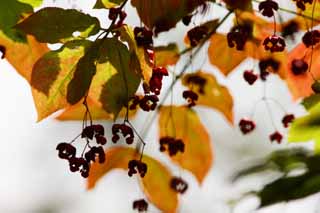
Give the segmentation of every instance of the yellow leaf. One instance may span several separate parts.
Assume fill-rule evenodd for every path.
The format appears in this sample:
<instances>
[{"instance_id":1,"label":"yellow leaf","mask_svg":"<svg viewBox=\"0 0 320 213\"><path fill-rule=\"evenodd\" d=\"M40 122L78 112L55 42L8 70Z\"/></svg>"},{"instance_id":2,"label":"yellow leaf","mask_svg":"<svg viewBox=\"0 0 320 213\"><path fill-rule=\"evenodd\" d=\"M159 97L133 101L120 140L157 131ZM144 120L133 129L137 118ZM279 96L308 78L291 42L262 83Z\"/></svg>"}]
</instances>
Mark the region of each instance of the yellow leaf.
<instances>
[{"instance_id":1,"label":"yellow leaf","mask_svg":"<svg viewBox=\"0 0 320 213\"><path fill-rule=\"evenodd\" d=\"M185 75L182 80L183 85L188 87L198 94L199 98L196 102L197 105L201 105L210 107L219 111L222 112L227 119L232 125L233 121L233 99L226 87L219 84L214 76L211 74L200 71L190 74ZM201 78L206 82L203 88L196 84L191 80L194 78Z\"/></svg>"},{"instance_id":2,"label":"yellow leaf","mask_svg":"<svg viewBox=\"0 0 320 213\"><path fill-rule=\"evenodd\" d=\"M199 118L195 112L188 107L180 106L162 106L160 109L159 125L160 131L160 138L168 136L173 137L177 139L182 139L185 145L185 150L183 154L179 153L171 158L176 162L183 168L188 170L192 172L201 184L212 165L213 157L212 148L209 136L205 128L202 124Z\"/></svg>"},{"instance_id":3,"label":"yellow leaf","mask_svg":"<svg viewBox=\"0 0 320 213\"><path fill-rule=\"evenodd\" d=\"M18 73L24 77L30 83L31 78L32 67L39 58L44 54L49 51L49 50L46 44L37 42L33 36L27 36L27 43L19 42L15 42L6 36L0 31L0 45L6 46L6 58L11 65L16 69Z\"/></svg>"},{"instance_id":4,"label":"yellow leaf","mask_svg":"<svg viewBox=\"0 0 320 213\"><path fill-rule=\"evenodd\" d=\"M171 65L175 65L178 61L180 57L179 54L179 50L176 44L175 43L171 43L166 46L161 46L155 47L155 55L156 59L155 59L157 67L158 66L160 66L165 67Z\"/></svg>"},{"instance_id":5,"label":"yellow leaf","mask_svg":"<svg viewBox=\"0 0 320 213\"><path fill-rule=\"evenodd\" d=\"M153 203L157 207L164 212L171 213L176 212L178 204L178 197L176 193L170 188L171 174L169 170L163 165L158 161L151 157L144 155L142 161L147 164L147 172L145 177L141 179L141 185L149 201ZM96 185L97 181L109 172L114 169L121 169L128 170L128 162L133 159L139 159L140 155L134 149L121 147L115 147L109 149L105 151L106 157L106 162L102 164L96 163L93 164L90 169L90 173L87 184L88 189L92 189Z\"/></svg>"}]
</instances>

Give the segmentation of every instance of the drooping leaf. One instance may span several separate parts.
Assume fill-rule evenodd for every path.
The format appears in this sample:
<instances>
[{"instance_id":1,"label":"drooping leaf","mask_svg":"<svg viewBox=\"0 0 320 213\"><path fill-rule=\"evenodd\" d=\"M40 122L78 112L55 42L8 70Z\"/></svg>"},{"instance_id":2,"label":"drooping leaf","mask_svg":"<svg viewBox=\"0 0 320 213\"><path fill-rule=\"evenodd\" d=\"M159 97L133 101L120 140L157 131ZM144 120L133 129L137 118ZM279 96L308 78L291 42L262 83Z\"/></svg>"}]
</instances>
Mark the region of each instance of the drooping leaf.
<instances>
[{"instance_id":1,"label":"drooping leaf","mask_svg":"<svg viewBox=\"0 0 320 213\"><path fill-rule=\"evenodd\" d=\"M104 41L100 47L100 51L99 62L97 65L97 72L94 78L88 95L96 101L101 103L104 110L108 113L112 114L115 119L118 115L120 111L128 102L130 98L134 96L134 95L137 90L140 83L140 75L134 67L130 67L130 53L127 47L117 39L114 38L110 39L104 39Z\"/></svg>"},{"instance_id":2,"label":"drooping leaf","mask_svg":"<svg viewBox=\"0 0 320 213\"><path fill-rule=\"evenodd\" d=\"M144 155L142 161L147 164L148 169L145 177L141 179L143 191L144 191L149 201L153 203L157 207L164 212L175 212L177 208L178 202L178 197L176 193L170 188L170 181L172 176L169 170L163 165L158 161L151 157ZM106 150L106 162L102 164L96 163L93 164L90 170L90 173L87 184L88 189L94 188L97 182L104 176L108 174L111 170L116 169L121 169L128 170L128 162L133 159L139 159L140 155L134 149L121 147L117 147Z\"/></svg>"},{"instance_id":3,"label":"drooping leaf","mask_svg":"<svg viewBox=\"0 0 320 213\"><path fill-rule=\"evenodd\" d=\"M314 93L313 92L311 88L311 87L314 82L312 74L315 78L315 79L319 79L320 77L320 65L319 61L320 57L320 45L316 45L314 48L312 65L311 68L312 76L309 72L299 75L294 75L292 71L292 61L295 59L303 59L309 66L310 68L311 52L311 47L310 49L306 48L304 44L302 44L302 43L297 46L291 51L290 51L288 55L287 74L287 83L290 90L292 94L295 99L307 97Z\"/></svg>"},{"instance_id":4,"label":"drooping leaf","mask_svg":"<svg viewBox=\"0 0 320 213\"><path fill-rule=\"evenodd\" d=\"M83 117L86 111L86 109L82 103L83 102L80 102L76 104L66 108L61 114L56 117L56 119L63 121L83 120ZM91 116L93 120L113 120L114 118L112 114L108 114L102 107L100 103L95 102L91 97L87 97L87 104L90 111ZM133 118L136 114L138 110L130 110L128 114L129 118ZM119 112L119 117L124 118L126 115L126 108L124 108Z\"/></svg>"},{"instance_id":5,"label":"drooping leaf","mask_svg":"<svg viewBox=\"0 0 320 213\"><path fill-rule=\"evenodd\" d=\"M178 61L180 57L179 54L179 50L176 44L175 43L171 43L165 46L161 46L155 47L155 55L156 59L155 59L157 67L158 66L160 66L165 67L171 65L175 65Z\"/></svg>"},{"instance_id":6,"label":"drooping leaf","mask_svg":"<svg viewBox=\"0 0 320 213\"><path fill-rule=\"evenodd\" d=\"M28 4L32 6L33 8L41 6L41 5L43 2L43 0L17 0L20 2Z\"/></svg>"},{"instance_id":7,"label":"drooping leaf","mask_svg":"<svg viewBox=\"0 0 320 213\"><path fill-rule=\"evenodd\" d=\"M85 14L74 9L66 9L50 7L46 7L38 11L27 18L20 23L16 25L16 28L21 30L28 34L34 35L38 41L48 43L55 43L67 41L73 38L73 33L80 32L81 38L91 36L89 35L94 35L99 32L100 28L100 24L98 19L89 15Z\"/></svg>"},{"instance_id":8,"label":"drooping leaf","mask_svg":"<svg viewBox=\"0 0 320 213\"><path fill-rule=\"evenodd\" d=\"M36 61L44 54L49 51L47 45L42 43L37 42L32 36L26 36L26 42L15 42L1 32L0 33L0 44L6 48L6 53L5 57L8 61L16 70L16 71L28 81L30 82L31 78L32 68Z\"/></svg>"},{"instance_id":9,"label":"drooping leaf","mask_svg":"<svg viewBox=\"0 0 320 213\"><path fill-rule=\"evenodd\" d=\"M173 160L177 163L183 168L192 172L201 184L212 165L213 157L212 148L209 136L206 129L201 122L196 112L189 108L184 106L162 106L160 109L159 125L160 131L159 129L160 138L168 136L173 137L177 139L182 139L185 145L185 149L184 153L178 153L176 156L172 156L172 160Z\"/></svg>"},{"instance_id":10,"label":"drooping leaf","mask_svg":"<svg viewBox=\"0 0 320 213\"><path fill-rule=\"evenodd\" d=\"M219 84L216 79L213 75L202 71L199 71L194 73L185 75L182 80L183 85L188 87L198 94L199 98L196 102L197 105L201 105L210 107L219 111L222 112L227 119L232 125L233 121L233 99L231 95L226 87ZM202 79L206 83L203 85L195 84L192 80L193 78Z\"/></svg>"},{"instance_id":11,"label":"drooping leaf","mask_svg":"<svg viewBox=\"0 0 320 213\"><path fill-rule=\"evenodd\" d=\"M190 13L197 7L204 4L206 0L195 1L183 0L160 0L156 1L144 0L132 0L131 3L136 8L140 18L145 25L150 29L155 29L156 33L167 31L175 26L177 22L181 20L182 18Z\"/></svg>"},{"instance_id":12,"label":"drooping leaf","mask_svg":"<svg viewBox=\"0 0 320 213\"><path fill-rule=\"evenodd\" d=\"M318 103L309 109L309 114L305 116L295 119L291 126L289 130L288 141L297 143L298 142L305 142L314 141L316 150L318 153L320 150L320 133L319 135L320 129L320 103Z\"/></svg>"},{"instance_id":13,"label":"drooping leaf","mask_svg":"<svg viewBox=\"0 0 320 213\"><path fill-rule=\"evenodd\" d=\"M60 109L64 108L69 105L66 99L67 87L72 78L74 72L78 61L84 54L86 48L90 46L90 42L85 40L79 40L75 41L68 42L58 50L49 52L46 54L36 62L33 68L31 80L31 83L34 100L38 114L38 121L39 121L48 116L54 112Z\"/></svg>"},{"instance_id":14,"label":"drooping leaf","mask_svg":"<svg viewBox=\"0 0 320 213\"><path fill-rule=\"evenodd\" d=\"M136 42L135 40L134 33L131 27L127 25L125 25L118 29L120 33L121 39L122 41L127 42L129 47L130 53L130 67L134 67L135 70L136 68L143 78L144 82L149 82L150 79L152 75L152 68L153 68L152 64L150 64L148 56L146 52L143 47L138 47Z\"/></svg>"},{"instance_id":15,"label":"drooping leaf","mask_svg":"<svg viewBox=\"0 0 320 213\"><path fill-rule=\"evenodd\" d=\"M87 94L91 84L93 77L96 73L96 61L97 61L101 43L104 40L98 40L92 44L85 53L79 60L76 66L72 79L68 85L67 92L67 100L71 105L75 104L81 100Z\"/></svg>"},{"instance_id":16,"label":"drooping leaf","mask_svg":"<svg viewBox=\"0 0 320 213\"><path fill-rule=\"evenodd\" d=\"M226 36L218 33L215 33L210 39L210 43L208 51L208 56L210 61L212 65L217 66L221 72L225 75L227 75L234 69L246 58L247 58L247 54L243 51L239 51L234 48L230 48L228 45Z\"/></svg>"},{"instance_id":17,"label":"drooping leaf","mask_svg":"<svg viewBox=\"0 0 320 213\"><path fill-rule=\"evenodd\" d=\"M121 4L124 0L97 0L95 5L94 8L97 9L105 8L109 9L117 6Z\"/></svg>"},{"instance_id":18,"label":"drooping leaf","mask_svg":"<svg viewBox=\"0 0 320 213\"><path fill-rule=\"evenodd\" d=\"M314 94L304 99L303 100L301 104L305 107L305 109L309 110L314 106L320 102L320 94Z\"/></svg>"},{"instance_id":19,"label":"drooping leaf","mask_svg":"<svg viewBox=\"0 0 320 213\"><path fill-rule=\"evenodd\" d=\"M0 30L2 31L6 38L10 39L14 41L26 42L26 39L24 34L20 31L14 28L15 25L23 15L25 15L33 12L33 8L29 5L18 1L16 0L2 0L0 3Z\"/></svg>"}]
</instances>

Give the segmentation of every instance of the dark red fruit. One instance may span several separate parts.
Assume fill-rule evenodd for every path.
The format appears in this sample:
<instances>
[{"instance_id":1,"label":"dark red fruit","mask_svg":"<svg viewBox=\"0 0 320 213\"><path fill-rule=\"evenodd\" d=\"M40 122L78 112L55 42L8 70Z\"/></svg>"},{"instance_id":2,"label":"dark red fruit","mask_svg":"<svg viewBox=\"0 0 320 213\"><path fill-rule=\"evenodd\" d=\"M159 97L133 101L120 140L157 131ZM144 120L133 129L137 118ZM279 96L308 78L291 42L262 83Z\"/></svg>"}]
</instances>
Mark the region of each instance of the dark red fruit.
<instances>
[{"instance_id":1,"label":"dark red fruit","mask_svg":"<svg viewBox=\"0 0 320 213\"><path fill-rule=\"evenodd\" d=\"M246 82L248 82L249 85L253 85L256 81L258 79L258 75L253 72L253 70L246 70L243 75L244 78Z\"/></svg>"},{"instance_id":2,"label":"dark red fruit","mask_svg":"<svg viewBox=\"0 0 320 213\"><path fill-rule=\"evenodd\" d=\"M90 164L91 161L95 162L97 156L99 160L99 163L104 163L105 161L105 154L103 149L102 146L98 146L100 147L93 147L85 154L85 158L88 163Z\"/></svg>"},{"instance_id":3,"label":"dark red fruit","mask_svg":"<svg viewBox=\"0 0 320 213\"><path fill-rule=\"evenodd\" d=\"M89 175L90 166L88 162L83 158L78 158L74 157L70 159L69 160L69 164L70 170L71 172L75 172L80 171L82 177L87 178Z\"/></svg>"},{"instance_id":4,"label":"dark red fruit","mask_svg":"<svg viewBox=\"0 0 320 213\"><path fill-rule=\"evenodd\" d=\"M168 72L166 68L162 67L156 67L158 68L154 68L153 71L152 76L149 82L149 88L150 92L152 92L157 95L159 95L162 87L162 82L163 76L168 76Z\"/></svg>"},{"instance_id":5,"label":"dark red fruit","mask_svg":"<svg viewBox=\"0 0 320 213\"><path fill-rule=\"evenodd\" d=\"M276 141L277 141L278 144L280 144L283 138L282 134L277 131L275 132L269 136L271 142Z\"/></svg>"},{"instance_id":6,"label":"dark red fruit","mask_svg":"<svg viewBox=\"0 0 320 213\"><path fill-rule=\"evenodd\" d=\"M196 105L196 101L198 100L198 95L194 92L191 90L187 90L183 92L183 98L187 100L188 102L188 107L190 108Z\"/></svg>"},{"instance_id":7,"label":"dark red fruit","mask_svg":"<svg viewBox=\"0 0 320 213\"><path fill-rule=\"evenodd\" d=\"M252 120L246 119L241 119L239 123L239 125L241 132L245 135L251 132L255 129L256 125L255 124Z\"/></svg>"},{"instance_id":8,"label":"dark red fruit","mask_svg":"<svg viewBox=\"0 0 320 213\"><path fill-rule=\"evenodd\" d=\"M311 31L307 31L304 35L302 39L303 42L307 48L311 46L313 46L320 42L320 31L318 30L313 30Z\"/></svg>"},{"instance_id":9,"label":"dark red fruit","mask_svg":"<svg viewBox=\"0 0 320 213\"><path fill-rule=\"evenodd\" d=\"M59 158L64 159L69 159L75 156L76 154L76 148L70 144L68 143L61 143L57 145L56 150L60 151L59 152L58 154Z\"/></svg>"},{"instance_id":10,"label":"dark red fruit","mask_svg":"<svg viewBox=\"0 0 320 213\"><path fill-rule=\"evenodd\" d=\"M91 140L93 139L94 135L94 127L92 126L88 126L84 128L81 134L82 139L83 138L87 138Z\"/></svg>"},{"instance_id":11,"label":"dark red fruit","mask_svg":"<svg viewBox=\"0 0 320 213\"><path fill-rule=\"evenodd\" d=\"M173 177L171 180L170 185L171 189L172 189L177 192L181 194L185 193L188 188L188 184L181 178L177 177Z\"/></svg>"},{"instance_id":12,"label":"dark red fruit","mask_svg":"<svg viewBox=\"0 0 320 213\"><path fill-rule=\"evenodd\" d=\"M112 133L113 135L112 140L115 144L120 138L118 134L120 131L121 133L125 139L127 144L132 144L134 140L134 135L133 131L131 127L126 125L127 124L114 124L112 127Z\"/></svg>"},{"instance_id":13,"label":"dark red fruit","mask_svg":"<svg viewBox=\"0 0 320 213\"><path fill-rule=\"evenodd\" d=\"M261 2L259 5L259 10L262 14L263 15L269 17L275 16L274 15L274 11L277 11L279 8L278 3L272 0L268 0Z\"/></svg>"},{"instance_id":14,"label":"dark red fruit","mask_svg":"<svg viewBox=\"0 0 320 213\"><path fill-rule=\"evenodd\" d=\"M284 51L284 50L286 46L285 41L282 37L275 35L273 35L266 38L263 43L265 50L273 52L280 52Z\"/></svg>"},{"instance_id":15,"label":"dark red fruit","mask_svg":"<svg viewBox=\"0 0 320 213\"><path fill-rule=\"evenodd\" d=\"M179 152L183 153L185 149L185 145L181 139L176 140L175 138L169 137L165 137L160 139L160 151L163 152L167 150L168 149L170 157L175 155Z\"/></svg>"},{"instance_id":16,"label":"dark red fruit","mask_svg":"<svg viewBox=\"0 0 320 213\"><path fill-rule=\"evenodd\" d=\"M266 81L270 71L277 72L279 70L280 64L279 62L272 58L268 58L266 59L260 60L259 64L260 74L260 78L262 81Z\"/></svg>"},{"instance_id":17,"label":"dark red fruit","mask_svg":"<svg viewBox=\"0 0 320 213\"><path fill-rule=\"evenodd\" d=\"M103 136L99 135L95 135L96 141L97 144L104 145L107 143L107 139Z\"/></svg>"},{"instance_id":18,"label":"dark red fruit","mask_svg":"<svg viewBox=\"0 0 320 213\"><path fill-rule=\"evenodd\" d=\"M146 95L140 100L140 104L139 105L141 109L148 112L148 111L152 111L156 109L157 105L158 101L159 103L159 98L155 95Z\"/></svg>"},{"instance_id":19,"label":"dark red fruit","mask_svg":"<svg viewBox=\"0 0 320 213\"><path fill-rule=\"evenodd\" d=\"M146 200L142 199L138 200L137 200L133 202L133 208L134 210L138 210L140 212L146 212L148 209L148 202L147 204Z\"/></svg>"},{"instance_id":20,"label":"dark red fruit","mask_svg":"<svg viewBox=\"0 0 320 213\"><path fill-rule=\"evenodd\" d=\"M294 59L291 64L291 69L294 75L300 75L305 73L306 71L307 73L308 68L308 64L302 59Z\"/></svg>"},{"instance_id":21,"label":"dark red fruit","mask_svg":"<svg viewBox=\"0 0 320 213\"><path fill-rule=\"evenodd\" d=\"M235 26L237 27L233 27L232 29L227 35L228 46L231 48L236 47L237 50L244 50L245 44L249 37L249 33L246 27L242 26Z\"/></svg>"},{"instance_id":22,"label":"dark red fruit","mask_svg":"<svg viewBox=\"0 0 320 213\"><path fill-rule=\"evenodd\" d=\"M148 48L152 47L153 43L153 35L152 31L151 31L144 27L135 27L134 30L135 39L137 43L138 46L142 46L146 48Z\"/></svg>"},{"instance_id":23,"label":"dark red fruit","mask_svg":"<svg viewBox=\"0 0 320 213\"><path fill-rule=\"evenodd\" d=\"M306 8L305 4L308 4L306 3L312 4L313 0L292 0L296 2L296 6L302 10L304 11Z\"/></svg>"},{"instance_id":24,"label":"dark red fruit","mask_svg":"<svg viewBox=\"0 0 320 213\"><path fill-rule=\"evenodd\" d=\"M128 174L130 177L134 174L135 174L139 173L142 178L144 177L147 171L147 165L141 161L135 160L130 160L128 164L128 170L129 168Z\"/></svg>"},{"instance_id":25,"label":"dark red fruit","mask_svg":"<svg viewBox=\"0 0 320 213\"><path fill-rule=\"evenodd\" d=\"M282 123L285 128L288 128L289 124L293 122L295 118L296 117L292 114L288 114L284 116L282 120Z\"/></svg>"}]
</instances>

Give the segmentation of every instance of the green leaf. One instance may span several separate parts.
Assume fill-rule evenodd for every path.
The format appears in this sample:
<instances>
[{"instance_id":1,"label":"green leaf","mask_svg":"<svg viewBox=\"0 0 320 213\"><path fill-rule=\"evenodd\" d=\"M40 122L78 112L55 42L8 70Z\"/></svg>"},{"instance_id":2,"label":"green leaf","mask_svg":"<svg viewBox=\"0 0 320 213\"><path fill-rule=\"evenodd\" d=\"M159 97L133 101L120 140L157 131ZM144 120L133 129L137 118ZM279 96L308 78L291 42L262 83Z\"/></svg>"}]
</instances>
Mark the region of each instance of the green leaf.
<instances>
[{"instance_id":1,"label":"green leaf","mask_svg":"<svg viewBox=\"0 0 320 213\"><path fill-rule=\"evenodd\" d=\"M320 103L319 103L310 108L309 110L309 114L305 116L295 119L295 120L291 125L290 129L289 130L288 141L291 142L305 142L312 141L312 139L315 143L315 147L317 152L320 151Z\"/></svg>"},{"instance_id":2,"label":"green leaf","mask_svg":"<svg viewBox=\"0 0 320 213\"><path fill-rule=\"evenodd\" d=\"M127 104L129 99L134 95L137 90L140 83L140 75L135 68L130 66L130 53L126 45L125 45L115 38L106 38L101 46L100 51L99 63L97 66L98 71L95 77L96 81L92 84L92 96L97 96L102 104L102 106L105 111L114 115L114 118L116 118L123 107Z\"/></svg>"},{"instance_id":3,"label":"green leaf","mask_svg":"<svg viewBox=\"0 0 320 213\"><path fill-rule=\"evenodd\" d=\"M80 32L80 38L86 37L97 34L100 29L100 24L98 19L89 15L85 14L74 9L66 9L50 7L46 8L42 9L30 16L20 23L16 25L16 28L21 30L28 34L34 35L38 41L48 43L53 43L64 42L73 39L73 32Z\"/></svg>"},{"instance_id":4,"label":"green leaf","mask_svg":"<svg viewBox=\"0 0 320 213\"><path fill-rule=\"evenodd\" d=\"M117 6L121 4L124 0L97 0L95 5L94 8L96 9L100 9L104 8L109 9Z\"/></svg>"},{"instance_id":5,"label":"green leaf","mask_svg":"<svg viewBox=\"0 0 320 213\"><path fill-rule=\"evenodd\" d=\"M305 108L305 109L309 110L310 109L314 106L320 102L320 94L314 94L310 96L304 99L303 98L302 104Z\"/></svg>"},{"instance_id":6,"label":"green leaf","mask_svg":"<svg viewBox=\"0 0 320 213\"><path fill-rule=\"evenodd\" d=\"M33 8L29 5L24 3L19 2L16 0L1 0L0 5L0 29L6 36L15 41L26 42L26 40L25 36L21 31L14 28L13 28L19 20L24 14L31 13L33 12Z\"/></svg>"},{"instance_id":7,"label":"green leaf","mask_svg":"<svg viewBox=\"0 0 320 213\"><path fill-rule=\"evenodd\" d=\"M43 0L18 0L19 2L31 5L33 8L41 6L41 5L43 2Z\"/></svg>"},{"instance_id":8,"label":"green leaf","mask_svg":"<svg viewBox=\"0 0 320 213\"><path fill-rule=\"evenodd\" d=\"M93 77L96 73L96 62L100 48L101 42L103 42L103 40L97 40L96 42L92 44L90 48L89 47L85 54L78 62L73 77L68 86L67 93L67 101L72 105L76 104L78 102L87 94L91 84Z\"/></svg>"},{"instance_id":9,"label":"green leaf","mask_svg":"<svg viewBox=\"0 0 320 213\"><path fill-rule=\"evenodd\" d=\"M67 87L72 78L74 72L79 59L84 55L86 47L90 46L91 42L86 40L77 40L75 41L68 42L64 45L58 50L49 52L40 58L35 64L33 68L31 79L31 83L34 100L38 114L38 120L41 120L46 117L60 109L62 109L69 105L66 99Z\"/></svg>"}]
</instances>

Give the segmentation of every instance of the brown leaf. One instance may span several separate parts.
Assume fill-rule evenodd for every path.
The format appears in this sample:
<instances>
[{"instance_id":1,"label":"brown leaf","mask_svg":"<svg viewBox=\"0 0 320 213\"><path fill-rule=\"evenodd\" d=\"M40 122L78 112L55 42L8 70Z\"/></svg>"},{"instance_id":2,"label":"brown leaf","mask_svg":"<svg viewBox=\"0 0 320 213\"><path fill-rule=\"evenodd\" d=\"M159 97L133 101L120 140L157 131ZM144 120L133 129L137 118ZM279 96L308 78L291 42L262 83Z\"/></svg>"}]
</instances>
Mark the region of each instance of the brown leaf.
<instances>
[{"instance_id":1,"label":"brown leaf","mask_svg":"<svg viewBox=\"0 0 320 213\"><path fill-rule=\"evenodd\" d=\"M177 139L182 139L185 145L185 150L183 154L179 153L171 158L176 162L183 168L188 170L193 173L199 182L201 184L212 165L212 161L213 156L212 152L212 148L209 136L205 128L201 122L196 112L187 107L181 106L162 106L160 109L159 126L160 130L160 138L168 136L173 137Z\"/></svg>"},{"instance_id":2,"label":"brown leaf","mask_svg":"<svg viewBox=\"0 0 320 213\"><path fill-rule=\"evenodd\" d=\"M198 94L199 98L196 102L197 105L201 105L210 107L223 113L224 115L231 124L233 123L233 99L231 95L226 87L219 84L216 79L213 75L202 71L198 71L198 72L190 74L185 75L182 80L183 85L188 87ZM199 78L204 79L206 83L202 89L196 84L192 83L192 78Z\"/></svg>"},{"instance_id":3,"label":"brown leaf","mask_svg":"<svg viewBox=\"0 0 320 213\"><path fill-rule=\"evenodd\" d=\"M171 213L177 211L178 201L178 197L176 193L171 189L169 184L172 176L169 170L165 166L155 159L144 154L142 161L147 164L148 170L145 177L141 179L141 185L149 201L153 203L157 207L164 212ZM97 182L101 178L109 172L114 169L121 169L128 170L128 162L133 159L139 159L140 155L134 149L122 147L114 147L106 150L106 162L102 164L96 163L93 164L90 170L90 173L87 184L88 189L94 188Z\"/></svg>"}]
</instances>

